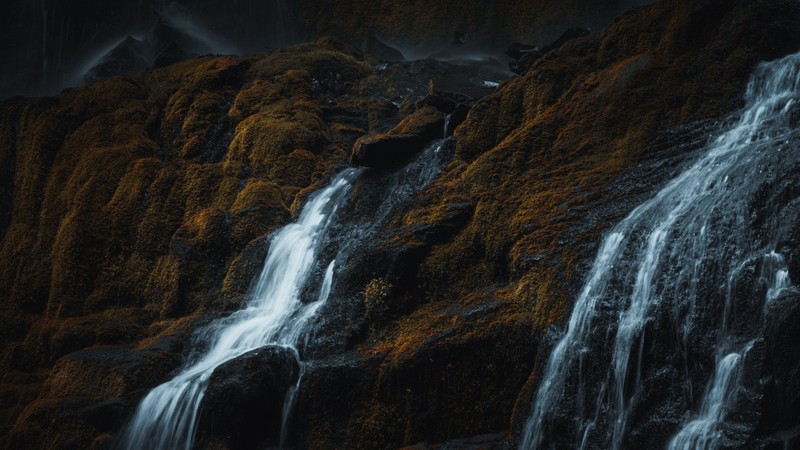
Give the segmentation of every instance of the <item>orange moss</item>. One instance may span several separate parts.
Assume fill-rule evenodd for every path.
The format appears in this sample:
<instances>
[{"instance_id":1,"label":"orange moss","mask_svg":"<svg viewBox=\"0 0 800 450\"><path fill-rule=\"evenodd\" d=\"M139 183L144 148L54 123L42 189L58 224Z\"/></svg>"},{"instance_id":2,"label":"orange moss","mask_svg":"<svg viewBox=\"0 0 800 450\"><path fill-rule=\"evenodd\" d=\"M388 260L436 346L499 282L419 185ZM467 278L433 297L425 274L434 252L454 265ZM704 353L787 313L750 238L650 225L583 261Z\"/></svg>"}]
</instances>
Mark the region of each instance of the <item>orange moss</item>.
<instances>
[{"instance_id":1,"label":"orange moss","mask_svg":"<svg viewBox=\"0 0 800 450\"><path fill-rule=\"evenodd\" d=\"M498 290L493 297L486 298L473 294L460 298L458 304L446 304L434 302L424 304L413 312L391 323L376 335L375 340L359 347L359 351L370 356L387 356L384 364L397 365L414 356L417 352L445 342L468 342L491 327L500 324L512 324L518 321L526 321L528 316L526 311L511 302L504 290ZM488 303L495 303L484 314L476 314L475 311ZM441 336L439 343L436 336Z\"/></svg>"},{"instance_id":2,"label":"orange moss","mask_svg":"<svg viewBox=\"0 0 800 450\"><path fill-rule=\"evenodd\" d=\"M251 70L255 78L271 78L301 67L310 77L318 79L327 76L333 71L339 74L341 81L347 85L369 75L372 71L370 65L358 59L355 50L335 41L323 38L316 43L299 44L288 48L275 51L267 54L254 64Z\"/></svg>"},{"instance_id":3,"label":"orange moss","mask_svg":"<svg viewBox=\"0 0 800 450\"><path fill-rule=\"evenodd\" d=\"M50 358L94 345L120 345L138 341L139 351L161 336L188 330L192 319L206 311L238 305L258 268L240 262L254 260L247 246L291 219L287 204L300 209L308 194L324 182L332 166L343 163L354 136L339 123L328 121L322 109L330 104L331 95L357 107L351 111L367 120L371 110L386 104L365 98L349 97L372 70L352 49L328 39L257 57L206 57L147 72L132 78L117 78L67 91L51 99L3 101L0 116L0 170L10 165L12 171L0 186L13 186L12 201L0 205L0 227L8 225L0 247L0 316L4 321L1 383L54 363ZM116 395L129 388L104 369L66 360L52 372L44 393L87 394L94 383L106 383L92 395ZM0 404L0 415L11 418L20 412L22 407ZM338 72L332 92L319 88ZM129 318L126 307L135 307L140 321ZM228 274L237 273L238 288L232 289ZM59 436L47 435L41 442L59 442ZM33 387L41 386L43 376L31 382ZM53 412L43 405L43 418ZM20 421L36 423L29 414Z\"/></svg>"},{"instance_id":4,"label":"orange moss","mask_svg":"<svg viewBox=\"0 0 800 450\"><path fill-rule=\"evenodd\" d=\"M286 104L277 106L270 111L262 111L247 118L236 127L236 131L229 148L226 164L234 161L243 163L256 174L262 174L269 171L274 162L284 157L297 148L324 148L326 144L323 134L323 124L318 112L312 104L305 105L296 103L290 106Z\"/></svg>"},{"instance_id":5,"label":"orange moss","mask_svg":"<svg viewBox=\"0 0 800 450\"><path fill-rule=\"evenodd\" d=\"M447 239L434 242L416 273L421 306L373 336L374 342L360 350L372 356L386 355L386 364L399 364L436 344L430 341L438 336L466 336L465 327L483 328L514 317L529 319L535 338L568 316L572 294L569 288L581 282L584 275L577 270L578 264L590 258L594 243L598 242L609 223L582 226L588 210L615 200L607 188L622 173L647 157L647 150L658 131L702 118L718 116L736 107L749 70L756 61L746 30L738 30L735 40L728 34L698 33L708 40L690 45L681 39L696 5L672 10L669 1L654 6L639 14L623 17L602 33L575 40L539 60L528 73L510 81L474 105L466 121L457 130L456 161L394 221L395 227L422 227L441 222L447 216L449 204L465 202L475 206L468 222ZM499 312L496 319L466 319L461 313L464 304L478 292L499 293L502 289L506 314ZM739 20L750 12L744 5L725 20ZM396 245L419 245L402 234L392 242ZM783 32L798 34L785 24ZM725 70L729 64L735 68L734 73Z\"/></svg>"}]
</instances>

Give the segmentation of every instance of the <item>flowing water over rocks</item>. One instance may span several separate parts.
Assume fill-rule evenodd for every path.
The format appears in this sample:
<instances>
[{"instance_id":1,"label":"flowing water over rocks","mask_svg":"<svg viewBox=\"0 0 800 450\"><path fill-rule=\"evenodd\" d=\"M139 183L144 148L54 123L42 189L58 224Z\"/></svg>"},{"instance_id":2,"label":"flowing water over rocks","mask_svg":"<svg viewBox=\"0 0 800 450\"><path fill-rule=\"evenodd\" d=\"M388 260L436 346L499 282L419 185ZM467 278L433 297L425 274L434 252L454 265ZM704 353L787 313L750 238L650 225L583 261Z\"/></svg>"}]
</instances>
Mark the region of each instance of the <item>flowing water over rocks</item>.
<instances>
[{"instance_id":1,"label":"flowing water over rocks","mask_svg":"<svg viewBox=\"0 0 800 450\"><path fill-rule=\"evenodd\" d=\"M786 262L794 255L787 241L800 213L800 201L797 197L800 133L797 121L800 114L800 53L759 66L750 81L741 118L708 145L704 154L650 200L637 207L607 234L575 305L565 333L555 347L544 370L520 448L637 448L706 449L742 445L757 425L753 414L763 395L763 381L758 379L765 353L768 316L796 299Z\"/></svg>"},{"instance_id":2,"label":"flowing water over rocks","mask_svg":"<svg viewBox=\"0 0 800 450\"><path fill-rule=\"evenodd\" d=\"M292 351L297 359L299 371L281 403L282 412L280 446L284 444L285 434L295 395L300 386L303 370L301 355L309 344L309 336L315 332L309 327L325 304L331 292L338 260L347 258L352 247L372 233L385 220L391 209L428 184L439 172L446 153L443 149L447 141L441 140L433 143L412 163L387 177L388 184L373 219L367 224L357 229L335 226L337 213L346 201L362 169L346 169L334 178L331 184L308 201L296 223L286 226L273 236L268 257L245 308L213 323L201 330L195 339L202 350L196 350L186 366L171 380L153 389L142 401L122 437L122 447L128 449L191 449L195 441L204 398L218 368L226 367L226 372L235 372L227 363L245 354L258 358L251 353L266 346L283 347ZM304 302L309 289L316 291L314 299ZM332 243L338 244L336 252L322 251ZM315 280L314 272L321 270L321 280ZM321 260L329 256L327 263Z\"/></svg>"},{"instance_id":3,"label":"flowing water over rocks","mask_svg":"<svg viewBox=\"0 0 800 450\"><path fill-rule=\"evenodd\" d=\"M299 295L316 262L316 255L326 236L326 232L351 188L359 172L349 168L334 178L330 185L308 202L297 223L289 225L278 232L273 238L269 254L249 302L245 308L211 324L200 333L199 340L207 343L207 350L192 361L173 379L153 389L141 403L126 433L126 449L150 448L155 449L191 448L196 431L197 418L209 379L218 366L243 354L269 344L294 347L306 325L327 298L330 282L327 276L316 301L304 305Z\"/></svg>"}]
</instances>

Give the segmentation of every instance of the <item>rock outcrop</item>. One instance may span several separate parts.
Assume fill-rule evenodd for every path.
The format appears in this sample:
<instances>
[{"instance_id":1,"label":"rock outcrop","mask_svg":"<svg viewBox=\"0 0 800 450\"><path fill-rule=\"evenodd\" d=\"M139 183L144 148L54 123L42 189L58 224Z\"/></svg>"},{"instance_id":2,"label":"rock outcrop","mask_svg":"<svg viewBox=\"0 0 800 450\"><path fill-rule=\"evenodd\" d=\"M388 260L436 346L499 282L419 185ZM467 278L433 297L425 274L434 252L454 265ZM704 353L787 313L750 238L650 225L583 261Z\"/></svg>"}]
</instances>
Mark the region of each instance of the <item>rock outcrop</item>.
<instances>
[{"instance_id":1,"label":"rock outcrop","mask_svg":"<svg viewBox=\"0 0 800 450\"><path fill-rule=\"evenodd\" d=\"M298 357L294 351L284 347L268 346L247 353L223 364L215 369L209 380L198 425L200 434L197 445L201 448L214 448L247 449L279 446L282 421L282 411L287 394L296 386L300 373Z\"/></svg>"},{"instance_id":2,"label":"rock outcrop","mask_svg":"<svg viewBox=\"0 0 800 450\"><path fill-rule=\"evenodd\" d=\"M407 117L398 125L385 134L360 137L354 145L350 160L350 164L384 170L398 167L407 162L421 151L427 144L435 139L444 137L445 115L433 107L427 107L419 110Z\"/></svg>"}]
</instances>

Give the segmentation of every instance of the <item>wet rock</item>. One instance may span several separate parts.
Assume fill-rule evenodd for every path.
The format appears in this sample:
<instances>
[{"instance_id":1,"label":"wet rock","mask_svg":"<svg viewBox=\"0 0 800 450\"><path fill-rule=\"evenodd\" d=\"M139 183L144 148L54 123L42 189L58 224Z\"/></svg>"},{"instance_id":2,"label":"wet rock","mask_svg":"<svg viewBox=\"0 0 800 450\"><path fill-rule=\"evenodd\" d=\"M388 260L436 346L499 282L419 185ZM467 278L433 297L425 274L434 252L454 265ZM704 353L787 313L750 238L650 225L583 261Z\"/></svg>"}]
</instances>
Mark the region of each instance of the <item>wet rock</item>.
<instances>
[{"instance_id":1,"label":"wet rock","mask_svg":"<svg viewBox=\"0 0 800 450\"><path fill-rule=\"evenodd\" d=\"M462 94L443 91L438 91L428 95L417 101L417 108L432 107L447 115L446 122L445 136L451 136L456 127L462 123L466 118L474 99Z\"/></svg>"},{"instance_id":2,"label":"wet rock","mask_svg":"<svg viewBox=\"0 0 800 450\"><path fill-rule=\"evenodd\" d=\"M768 309L765 339L767 348L764 374L766 385L762 405L763 412L756 433L759 440L770 441L772 437L784 435L792 436L791 429L797 434L797 425L800 420L800 296L792 294L776 300Z\"/></svg>"},{"instance_id":3,"label":"wet rock","mask_svg":"<svg viewBox=\"0 0 800 450\"><path fill-rule=\"evenodd\" d=\"M389 131L389 135L405 134L417 136L423 141L428 142L440 137L444 118L442 113L433 108L428 107L424 107L402 120L396 127Z\"/></svg>"},{"instance_id":4,"label":"wet rock","mask_svg":"<svg viewBox=\"0 0 800 450\"><path fill-rule=\"evenodd\" d=\"M300 370L296 353L288 348L276 346L266 346L247 353L217 367L211 375L203 402L202 411L199 421L198 448L213 448L220 444L231 449L248 449L279 445L283 406L287 392L296 384Z\"/></svg>"},{"instance_id":5,"label":"wet rock","mask_svg":"<svg viewBox=\"0 0 800 450\"><path fill-rule=\"evenodd\" d=\"M354 448L340 443L347 437L351 420L363 410L365 403L369 401L370 392L374 392L375 377L370 375L377 373L379 362L377 358L369 358L353 353L345 353L329 359L310 361L303 376L302 386L298 393L294 426L291 429L291 438L297 448L313 448L314 442L330 448ZM389 422L378 422L371 426L380 426L393 427ZM327 439L331 433L334 439Z\"/></svg>"}]
</instances>

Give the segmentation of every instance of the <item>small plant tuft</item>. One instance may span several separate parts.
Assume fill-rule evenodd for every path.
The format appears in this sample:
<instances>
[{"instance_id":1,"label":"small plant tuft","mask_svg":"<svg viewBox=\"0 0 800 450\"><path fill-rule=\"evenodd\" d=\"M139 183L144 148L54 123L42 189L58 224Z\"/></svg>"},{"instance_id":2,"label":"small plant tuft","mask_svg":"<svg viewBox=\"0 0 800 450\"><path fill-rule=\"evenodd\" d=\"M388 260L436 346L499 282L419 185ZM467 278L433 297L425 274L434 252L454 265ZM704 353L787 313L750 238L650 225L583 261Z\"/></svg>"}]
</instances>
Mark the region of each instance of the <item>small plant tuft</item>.
<instances>
[{"instance_id":1,"label":"small plant tuft","mask_svg":"<svg viewBox=\"0 0 800 450\"><path fill-rule=\"evenodd\" d=\"M386 300L393 286L382 278L377 278L371 280L365 287L363 291L363 295L365 306L365 317L371 320L375 320L384 315L388 308Z\"/></svg>"}]
</instances>

